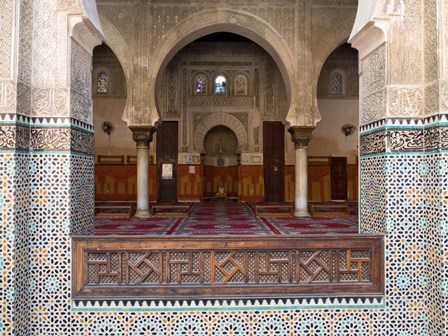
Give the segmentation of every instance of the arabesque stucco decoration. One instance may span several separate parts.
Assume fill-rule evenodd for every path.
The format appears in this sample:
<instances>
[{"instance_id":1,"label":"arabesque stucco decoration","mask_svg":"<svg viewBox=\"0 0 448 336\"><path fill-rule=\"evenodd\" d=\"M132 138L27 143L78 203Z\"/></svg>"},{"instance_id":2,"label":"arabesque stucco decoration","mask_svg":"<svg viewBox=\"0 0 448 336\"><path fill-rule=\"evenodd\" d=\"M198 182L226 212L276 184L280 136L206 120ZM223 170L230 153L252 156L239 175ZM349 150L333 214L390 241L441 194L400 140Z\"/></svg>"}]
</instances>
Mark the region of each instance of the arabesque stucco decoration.
<instances>
[{"instance_id":1,"label":"arabesque stucco decoration","mask_svg":"<svg viewBox=\"0 0 448 336\"><path fill-rule=\"evenodd\" d=\"M247 149L248 137L247 133L242 124L238 119L228 114L221 113L217 113L208 117L201 122L196 129L194 133L194 138L195 150L199 152L204 151L204 139L207 133L213 128L217 126L225 126L232 130L235 134L237 138L238 142L238 148L241 152Z\"/></svg>"}]
</instances>

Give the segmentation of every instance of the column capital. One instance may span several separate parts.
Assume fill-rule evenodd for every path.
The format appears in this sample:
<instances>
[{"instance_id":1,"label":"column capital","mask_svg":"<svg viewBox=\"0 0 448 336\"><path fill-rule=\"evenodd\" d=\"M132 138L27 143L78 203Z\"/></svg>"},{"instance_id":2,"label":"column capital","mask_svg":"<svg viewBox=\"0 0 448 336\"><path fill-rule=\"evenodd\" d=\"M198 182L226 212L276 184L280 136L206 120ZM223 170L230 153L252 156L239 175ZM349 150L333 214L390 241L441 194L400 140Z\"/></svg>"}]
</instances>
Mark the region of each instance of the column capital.
<instances>
[{"instance_id":1,"label":"column capital","mask_svg":"<svg viewBox=\"0 0 448 336\"><path fill-rule=\"evenodd\" d=\"M291 135L291 139L294 144L295 149L306 148L308 147L308 144L311 139L311 135L313 131L315 128L315 126L291 126L288 130L288 131Z\"/></svg>"},{"instance_id":2,"label":"column capital","mask_svg":"<svg viewBox=\"0 0 448 336\"><path fill-rule=\"evenodd\" d=\"M153 135L157 129L153 126L129 126L129 127L133 133L132 138L133 136L133 140L137 143L137 147L149 147L149 145L152 140Z\"/></svg>"}]
</instances>

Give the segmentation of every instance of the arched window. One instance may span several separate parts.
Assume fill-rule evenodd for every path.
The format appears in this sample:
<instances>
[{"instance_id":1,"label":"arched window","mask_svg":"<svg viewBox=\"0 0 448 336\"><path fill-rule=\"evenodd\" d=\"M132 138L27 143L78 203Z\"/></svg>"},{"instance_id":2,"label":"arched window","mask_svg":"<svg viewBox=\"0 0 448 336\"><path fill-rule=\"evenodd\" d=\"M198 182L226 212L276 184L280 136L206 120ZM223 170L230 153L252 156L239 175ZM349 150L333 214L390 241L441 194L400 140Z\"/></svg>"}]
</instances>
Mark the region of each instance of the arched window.
<instances>
[{"instance_id":1,"label":"arched window","mask_svg":"<svg viewBox=\"0 0 448 336\"><path fill-rule=\"evenodd\" d=\"M207 81L206 77L202 75L198 75L195 79L195 83L194 92L195 95L200 95L207 94Z\"/></svg>"},{"instance_id":2,"label":"arched window","mask_svg":"<svg viewBox=\"0 0 448 336\"><path fill-rule=\"evenodd\" d=\"M220 75L216 77L215 82L215 94L220 95L225 95L227 92L226 79L224 76Z\"/></svg>"},{"instance_id":3,"label":"arched window","mask_svg":"<svg viewBox=\"0 0 448 336\"><path fill-rule=\"evenodd\" d=\"M247 80L245 76L243 75L237 75L234 80L234 94L237 95L247 95Z\"/></svg>"},{"instance_id":4,"label":"arched window","mask_svg":"<svg viewBox=\"0 0 448 336\"><path fill-rule=\"evenodd\" d=\"M103 71L102 71L98 73L97 78L97 93L100 94L108 94L109 92L109 75L107 72Z\"/></svg>"},{"instance_id":5,"label":"arched window","mask_svg":"<svg viewBox=\"0 0 448 336\"><path fill-rule=\"evenodd\" d=\"M343 76L341 72L337 71L335 72L333 72L330 79L330 89L331 95L342 95L344 94L343 89Z\"/></svg>"}]
</instances>

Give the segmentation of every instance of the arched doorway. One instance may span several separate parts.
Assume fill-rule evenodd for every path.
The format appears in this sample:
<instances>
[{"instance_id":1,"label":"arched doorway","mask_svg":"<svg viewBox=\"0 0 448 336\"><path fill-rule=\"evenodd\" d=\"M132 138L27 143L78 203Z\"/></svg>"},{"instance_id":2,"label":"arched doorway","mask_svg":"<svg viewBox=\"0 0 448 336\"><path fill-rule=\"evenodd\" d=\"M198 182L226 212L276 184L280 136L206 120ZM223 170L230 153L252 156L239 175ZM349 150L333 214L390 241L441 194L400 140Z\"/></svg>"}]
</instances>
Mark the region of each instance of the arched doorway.
<instances>
[{"instance_id":1,"label":"arched doorway","mask_svg":"<svg viewBox=\"0 0 448 336\"><path fill-rule=\"evenodd\" d=\"M204 198L212 197L217 194L226 195L226 198L231 197L238 198L238 139L234 132L226 126L218 125L208 131L204 138L204 145L203 160Z\"/></svg>"},{"instance_id":2,"label":"arched doorway","mask_svg":"<svg viewBox=\"0 0 448 336\"><path fill-rule=\"evenodd\" d=\"M248 201L261 201L265 200L263 162L263 129L265 121L275 121L279 123L284 120L288 111L288 101L284 79L280 70L273 58L257 44L241 35L221 32L202 37L187 45L176 54L168 64L165 71L161 73L157 88L157 107L164 122L178 122L178 140L169 141L167 137L158 138L158 147L161 141L177 142L178 154L178 199L199 199L215 195L219 184L227 184L228 196ZM237 140L231 151L232 159L224 157L217 161L217 152L210 156L204 140L209 132L219 125L230 131ZM201 154L205 160L206 170L202 176L203 180L198 183L201 167L191 167L200 164ZM241 170L245 170L244 179L240 179L238 160L241 164ZM200 194L194 194L200 182ZM277 154L285 156L283 147ZM218 170L222 173L218 179ZM285 137L283 129L281 138ZM283 184L283 180L276 184Z\"/></svg>"}]
</instances>

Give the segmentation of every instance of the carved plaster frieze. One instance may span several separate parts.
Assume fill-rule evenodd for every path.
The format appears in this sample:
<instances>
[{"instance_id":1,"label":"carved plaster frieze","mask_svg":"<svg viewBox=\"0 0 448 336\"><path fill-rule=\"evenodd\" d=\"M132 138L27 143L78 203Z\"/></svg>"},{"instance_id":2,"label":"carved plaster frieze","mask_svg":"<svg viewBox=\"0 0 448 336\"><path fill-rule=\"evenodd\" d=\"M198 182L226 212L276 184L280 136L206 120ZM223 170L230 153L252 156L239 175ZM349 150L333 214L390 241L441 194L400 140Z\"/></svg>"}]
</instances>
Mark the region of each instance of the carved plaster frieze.
<instances>
[{"instance_id":1,"label":"carved plaster frieze","mask_svg":"<svg viewBox=\"0 0 448 336\"><path fill-rule=\"evenodd\" d=\"M384 119L361 127L360 146L360 154L364 155L384 153L429 152L440 150L448 150L448 115L444 114L440 114L422 119Z\"/></svg>"},{"instance_id":2,"label":"carved plaster frieze","mask_svg":"<svg viewBox=\"0 0 448 336\"><path fill-rule=\"evenodd\" d=\"M32 1L20 1L20 23L19 34L20 46L18 52L18 63L17 67L18 75L18 82L22 82L26 85L30 85L32 76L32 51L33 29L33 5ZM28 111L27 114L31 114Z\"/></svg>"},{"instance_id":3,"label":"carved plaster frieze","mask_svg":"<svg viewBox=\"0 0 448 336\"><path fill-rule=\"evenodd\" d=\"M24 83L20 82L18 82L17 87L17 113L24 115L31 115L31 87L28 85Z\"/></svg>"},{"instance_id":4,"label":"carved plaster frieze","mask_svg":"<svg viewBox=\"0 0 448 336\"><path fill-rule=\"evenodd\" d=\"M53 86L58 79L56 75L60 65L62 69L66 65L62 56L66 53L65 49L61 50L59 48L57 36L60 31L58 31L57 9L56 2L52 1L33 1L33 46L32 50L33 68L33 84L37 87L48 87Z\"/></svg>"},{"instance_id":5,"label":"carved plaster frieze","mask_svg":"<svg viewBox=\"0 0 448 336\"><path fill-rule=\"evenodd\" d=\"M386 83L386 47L383 45L375 50L364 59L361 61L362 71L362 91L361 96L367 96L385 87Z\"/></svg>"},{"instance_id":6,"label":"carved plaster frieze","mask_svg":"<svg viewBox=\"0 0 448 336\"><path fill-rule=\"evenodd\" d=\"M298 103L294 103L289 110L294 112L289 112L286 119L292 126L309 127L314 127L321 119L320 113L319 113L318 109L314 109L311 104L312 100L310 97L306 98L305 99L303 95L302 98ZM311 95L311 93L308 94Z\"/></svg>"},{"instance_id":7,"label":"carved plaster frieze","mask_svg":"<svg viewBox=\"0 0 448 336\"><path fill-rule=\"evenodd\" d=\"M426 115L431 115L442 112L440 110L441 107L439 103L439 99L441 92L439 91L440 87L438 82L435 82L425 87L425 97L424 101L425 107L424 105Z\"/></svg>"},{"instance_id":8,"label":"carved plaster frieze","mask_svg":"<svg viewBox=\"0 0 448 336\"><path fill-rule=\"evenodd\" d=\"M386 113L386 93L385 89L373 94L372 94L361 99L360 108L360 120L362 124L366 124L384 118Z\"/></svg>"},{"instance_id":9,"label":"carved plaster frieze","mask_svg":"<svg viewBox=\"0 0 448 336\"><path fill-rule=\"evenodd\" d=\"M441 104L441 108L440 106L441 112L447 113L448 111L448 81L446 80L442 81L441 82L440 88Z\"/></svg>"},{"instance_id":10,"label":"carved plaster frieze","mask_svg":"<svg viewBox=\"0 0 448 336\"><path fill-rule=\"evenodd\" d=\"M196 21L195 17L189 20L189 17L201 12L209 11L213 13L218 22L228 22L237 26L250 27L264 35L264 24L260 22L268 22L272 28L271 29L276 31L278 35L282 37L288 45L295 46L296 31L295 26L295 4L291 6L280 6L275 2L270 2L267 6L254 5L250 5L242 9L227 11L217 11L214 4L209 5L183 6L167 6L162 4L150 3L150 10L151 14L150 16L152 41L151 46L152 50L157 50L166 39L171 28L187 30L181 26L184 21L188 26L188 22Z\"/></svg>"},{"instance_id":11,"label":"carved plaster frieze","mask_svg":"<svg viewBox=\"0 0 448 336\"><path fill-rule=\"evenodd\" d=\"M118 59L122 67L126 77L126 80L131 82L132 74L133 71L132 66L132 60L130 48L128 44L130 40L126 40L123 36L123 31L118 29L116 26L106 19L100 16L101 23L103 30L106 44L111 48Z\"/></svg>"},{"instance_id":12,"label":"carved plaster frieze","mask_svg":"<svg viewBox=\"0 0 448 336\"><path fill-rule=\"evenodd\" d=\"M438 21L433 18L433 14L437 12L436 6L436 2L430 2L430 1L424 4L431 7L425 8L424 13L423 22L424 20L423 29L423 34L424 32L423 41L424 45L423 49L424 57L424 70L425 82L428 83L437 80L439 71L439 66L438 57L440 57L437 52L438 48L439 40L438 25Z\"/></svg>"},{"instance_id":13,"label":"carved plaster frieze","mask_svg":"<svg viewBox=\"0 0 448 336\"><path fill-rule=\"evenodd\" d=\"M206 118L201 121L197 127L194 132L194 138L195 150L199 152L204 151L204 141L205 137L209 131L213 128L217 126L225 126L232 130L235 134L237 138L238 142L238 150L243 151L247 150L248 140L248 135L246 130L241 122L235 117L225 113L215 113Z\"/></svg>"},{"instance_id":14,"label":"carved plaster frieze","mask_svg":"<svg viewBox=\"0 0 448 336\"><path fill-rule=\"evenodd\" d=\"M0 150L25 150L29 148L29 144L30 136L29 129L27 126L19 125L0 125Z\"/></svg>"},{"instance_id":15,"label":"carved plaster frieze","mask_svg":"<svg viewBox=\"0 0 448 336\"><path fill-rule=\"evenodd\" d=\"M111 27L105 27L104 22L106 19L109 23L113 23L113 29L119 31L121 36L128 42L127 47L129 48L133 48L133 38L135 31L135 11L134 7L131 2L123 5L123 3L117 5L109 4L101 5L99 2L97 8L98 10L99 18L106 40L108 39L108 35L110 36L107 31Z\"/></svg>"},{"instance_id":16,"label":"carved plaster frieze","mask_svg":"<svg viewBox=\"0 0 448 336\"><path fill-rule=\"evenodd\" d=\"M94 137L92 134L88 134L84 132L81 132L78 130L71 129L70 134L70 150L72 151L79 152L91 155L95 154L94 153Z\"/></svg>"},{"instance_id":17,"label":"carved plaster frieze","mask_svg":"<svg viewBox=\"0 0 448 336\"><path fill-rule=\"evenodd\" d=\"M13 82L11 81L4 81L0 82L0 113L14 113L16 109L16 88Z\"/></svg>"},{"instance_id":18,"label":"carved plaster frieze","mask_svg":"<svg viewBox=\"0 0 448 336\"><path fill-rule=\"evenodd\" d=\"M386 148L386 143L385 141L386 135L384 130L378 130L371 133L366 134L362 134L360 137L359 147L360 155L366 155L371 154L384 153Z\"/></svg>"},{"instance_id":19,"label":"carved plaster frieze","mask_svg":"<svg viewBox=\"0 0 448 336\"><path fill-rule=\"evenodd\" d=\"M91 98L88 98L72 90L70 98L71 110L70 115L75 118L83 121L87 123L92 123L92 102Z\"/></svg>"},{"instance_id":20,"label":"carved plaster frieze","mask_svg":"<svg viewBox=\"0 0 448 336\"><path fill-rule=\"evenodd\" d=\"M443 34L443 41L441 53L441 59L443 60L447 60L448 58L448 0L443 0L443 5L442 3L443 10L441 15L443 15L441 20L438 22L441 22L441 27ZM448 62L443 62L442 67L443 65L443 75L444 73L443 79L446 80L448 79Z\"/></svg>"},{"instance_id":21,"label":"carved plaster frieze","mask_svg":"<svg viewBox=\"0 0 448 336\"><path fill-rule=\"evenodd\" d=\"M312 6L312 37L314 48L313 50L315 54L321 51L318 47L326 47L321 42L327 39L333 35L335 35L335 31L339 29L341 25L346 27L342 30L346 31L344 39L348 37L354 24L357 6L348 7L348 6L340 7L336 5L331 6Z\"/></svg>"},{"instance_id":22,"label":"carved plaster frieze","mask_svg":"<svg viewBox=\"0 0 448 336\"><path fill-rule=\"evenodd\" d=\"M293 126L288 129L288 131L291 135L291 139L294 144L294 148L297 149L303 149L308 148L308 144L311 139L312 135L313 130L314 131L315 127L313 126Z\"/></svg>"},{"instance_id":23,"label":"carved plaster frieze","mask_svg":"<svg viewBox=\"0 0 448 336\"><path fill-rule=\"evenodd\" d=\"M167 113L172 116L179 116L179 110L177 106L177 95L178 91L177 74L177 70L175 66L167 68L166 77L166 89L162 84L160 87L161 90L164 90L165 96L166 94Z\"/></svg>"},{"instance_id":24,"label":"carved plaster frieze","mask_svg":"<svg viewBox=\"0 0 448 336\"><path fill-rule=\"evenodd\" d=\"M388 129L386 135L386 152L418 152L424 150L424 137L423 128L417 129Z\"/></svg>"},{"instance_id":25,"label":"carved plaster frieze","mask_svg":"<svg viewBox=\"0 0 448 336\"><path fill-rule=\"evenodd\" d=\"M272 62L268 62L266 63L265 74L265 86L264 84L265 92L264 97L265 101L264 103L265 107L264 110L264 114L267 116L272 116L275 114L274 105L274 66Z\"/></svg>"},{"instance_id":26,"label":"carved plaster frieze","mask_svg":"<svg viewBox=\"0 0 448 336\"><path fill-rule=\"evenodd\" d=\"M93 134L89 134L81 131L68 128L40 128L32 127L30 133L30 148L35 151L52 151L56 150L63 151L73 151L93 155L94 151L94 139Z\"/></svg>"},{"instance_id":27,"label":"carved plaster frieze","mask_svg":"<svg viewBox=\"0 0 448 336\"><path fill-rule=\"evenodd\" d=\"M30 117L18 114L13 113L9 114L2 114L0 118L0 149L5 150L22 150L45 151L69 151L81 153L89 155L93 155L94 151L94 139L93 126L85 123L79 120L68 118L50 118Z\"/></svg>"},{"instance_id":28,"label":"carved plaster frieze","mask_svg":"<svg viewBox=\"0 0 448 336\"><path fill-rule=\"evenodd\" d=\"M425 130L425 150L427 151L444 150L448 150L448 127L444 126L438 127L432 127Z\"/></svg>"},{"instance_id":29,"label":"carved plaster frieze","mask_svg":"<svg viewBox=\"0 0 448 336\"><path fill-rule=\"evenodd\" d=\"M423 91L421 87L388 87L387 91L388 99L388 115L391 117L422 117L424 114L424 96Z\"/></svg>"},{"instance_id":30,"label":"carved plaster frieze","mask_svg":"<svg viewBox=\"0 0 448 336\"><path fill-rule=\"evenodd\" d=\"M74 119L81 120L88 123L92 122L91 89L92 77L91 68L92 58L88 51L84 49L84 47L75 41L72 42L71 57L71 80L70 103L70 114Z\"/></svg>"},{"instance_id":31,"label":"carved plaster frieze","mask_svg":"<svg viewBox=\"0 0 448 336\"><path fill-rule=\"evenodd\" d=\"M57 0L57 4L58 10L61 10L69 12L71 14L82 14L82 10L80 0Z\"/></svg>"},{"instance_id":32,"label":"carved plaster frieze","mask_svg":"<svg viewBox=\"0 0 448 336\"><path fill-rule=\"evenodd\" d=\"M219 96L211 95L203 96L197 95L199 96L190 96L188 100L190 107L223 107L246 108L252 108L254 105L254 101L253 97L249 96Z\"/></svg>"},{"instance_id":33,"label":"carved plaster frieze","mask_svg":"<svg viewBox=\"0 0 448 336\"><path fill-rule=\"evenodd\" d=\"M12 78L12 72L11 65L14 63L11 61L14 57L14 51L12 43L10 42L14 40L14 34L15 6L16 0L3 0L1 4L0 15L1 20L0 45L0 78Z\"/></svg>"},{"instance_id":34,"label":"carved plaster frieze","mask_svg":"<svg viewBox=\"0 0 448 336\"><path fill-rule=\"evenodd\" d=\"M32 116L69 116L68 101L68 93L67 89L63 88L45 88L41 89L37 88L32 90Z\"/></svg>"}]
</instances>

